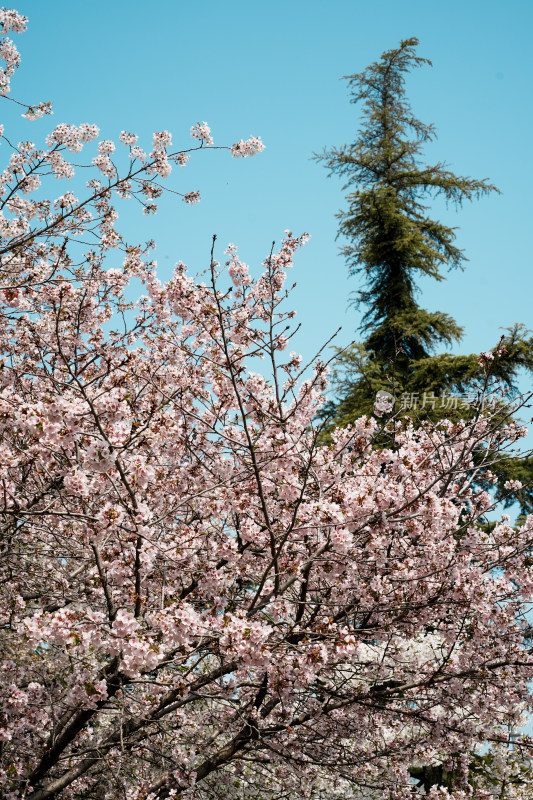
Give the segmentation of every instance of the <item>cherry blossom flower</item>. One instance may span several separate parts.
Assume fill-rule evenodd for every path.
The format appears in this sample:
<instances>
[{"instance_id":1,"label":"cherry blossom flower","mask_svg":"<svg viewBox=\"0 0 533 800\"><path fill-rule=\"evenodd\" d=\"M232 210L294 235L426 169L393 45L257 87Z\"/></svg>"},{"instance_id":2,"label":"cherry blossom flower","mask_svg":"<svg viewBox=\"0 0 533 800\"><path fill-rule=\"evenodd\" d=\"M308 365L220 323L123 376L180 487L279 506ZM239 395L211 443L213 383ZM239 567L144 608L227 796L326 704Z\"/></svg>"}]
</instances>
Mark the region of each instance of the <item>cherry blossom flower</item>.
<instances>
[{"instance_id":1,"label":"cherry blossom flower","mask_svg":"<svg viewBox=\"0 0 533 800\"><path fill-rule=\"evenodd\" d=\"M231 152L234 158L252 156L264 150L265 147L260 137L255 137L251 136L248 140L244 141L242 139L231 147Z\"/></svg>"},{"instance_id":2,"label":"cherry blossom flower","mask_svg":"<svg viewBox=\"0 0 533 800\"><path fill-rule=\"evenodd\" d=\"M213 140L210 129L207 123L205 122L199 122L191 127L191 137L200 141L202 145L209 146L213 144Z\"/></svg>"}]
</instances>

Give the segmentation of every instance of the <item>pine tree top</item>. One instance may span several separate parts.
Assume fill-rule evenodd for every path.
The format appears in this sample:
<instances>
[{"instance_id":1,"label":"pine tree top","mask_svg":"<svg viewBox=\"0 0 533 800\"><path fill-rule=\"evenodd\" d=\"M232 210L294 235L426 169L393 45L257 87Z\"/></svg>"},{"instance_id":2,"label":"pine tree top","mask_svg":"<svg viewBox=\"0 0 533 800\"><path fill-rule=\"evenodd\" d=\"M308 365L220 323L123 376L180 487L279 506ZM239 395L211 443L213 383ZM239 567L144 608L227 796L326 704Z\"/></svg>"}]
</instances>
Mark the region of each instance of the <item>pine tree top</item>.
<instances>
[{"instance_id":1,"label":"pine tree top","mask_svg":"<svg viewBox=\"0 0 533 800\"><path fill-rule=\"evenodd\" d=\"M385 52L380 59L362 72L347 76L351 102L362 104L363 122L353 143L325 151L315 158L325 163L331 174L339 174L345 178L347 209L339 212L339 234L347 240L342 248L351 274L365 274L365 283L356 295L356 304L366 306L361 328L363 332L370 333L369 346L378 359L389 360L399 354L404 361L427 357L440 342L449 343L461 337L462 330L447 314L423 312L415 301L417 277L427 275L442 281L442 268L460 267L466 256L455 244L455 230L428 216L428 203L439 195L455 205L498 189L487 181L457 176L442 162L430 165L422 162L423 145L436 137L434 126L425 124L415 117L405 95L405 76L411 69L432 63L416 54L418 39L412 38L401 42L399 47Z\"/></svg>"}]
</instances>

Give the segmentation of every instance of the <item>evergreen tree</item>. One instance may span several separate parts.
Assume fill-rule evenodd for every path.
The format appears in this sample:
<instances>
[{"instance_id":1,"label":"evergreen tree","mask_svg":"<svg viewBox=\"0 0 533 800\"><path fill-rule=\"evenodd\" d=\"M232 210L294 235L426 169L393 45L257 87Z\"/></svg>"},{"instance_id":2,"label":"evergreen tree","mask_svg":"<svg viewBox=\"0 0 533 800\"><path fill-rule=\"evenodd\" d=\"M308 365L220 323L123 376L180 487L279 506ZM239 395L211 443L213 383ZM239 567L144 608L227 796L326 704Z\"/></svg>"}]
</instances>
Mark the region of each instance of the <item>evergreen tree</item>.
<instances>
[{"instance_id":1,"label":"evergreen tree","mask_svg":"<svg viewBox=\"0 0 533 800\"><path fill-rule=\"evenodd\" d=\"M338 400L325 409L333 424L344 426L363 414L372 413L377 391L386 390L396 398L396 407L419 417L468 416L474 407L457 399L486 385L486 368L479 363L477 354L455 356L449 353L434 353L439 346L449 346L461 339L463 330L450 315L440 311L428 312L416 302L417 280L425 274L441 282L444 269L463 267L466 257L455 243L455 230L430 217L427 204L438 196L455 205L499 190L487 181L457 176L442 161L430 166L422 161L423 146L436 138L434 126L424 124L415 117L405 95L405 75L412 69L432 62L416 54L417 38L406 39L362 72L347 77L352 102L363 105L363 123L353 143L315 155L332 173L344 177L348 209L339 212L339 234L347 241L342 249L351 275L363 276L363 286L354 297L354 305L366 307L360 330L367 338L339 354L334 380ZM497 349L502 354L490 364L492 378L499 381L507 394L516 395L518 374L521 366L533 371L533 337L523 326L516 325L503 337ZM533 479L533 461L516 463L512 459L499 466L499 497L510 505L515 499L503 486L507 479ZM528 486L517 494L523 510L533 511L533 490Z\"/></svg>"}]
</instances>

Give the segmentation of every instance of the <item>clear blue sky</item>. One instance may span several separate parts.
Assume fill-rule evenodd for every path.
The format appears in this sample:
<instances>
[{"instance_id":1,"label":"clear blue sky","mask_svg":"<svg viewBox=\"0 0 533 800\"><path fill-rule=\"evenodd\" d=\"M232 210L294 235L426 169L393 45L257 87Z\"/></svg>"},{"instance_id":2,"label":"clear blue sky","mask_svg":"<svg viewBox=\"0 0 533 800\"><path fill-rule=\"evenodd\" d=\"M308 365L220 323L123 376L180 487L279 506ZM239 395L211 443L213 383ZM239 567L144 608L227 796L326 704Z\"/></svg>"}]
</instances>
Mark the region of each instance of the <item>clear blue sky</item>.
<instances>
[{"instance_id":1,"label":"clear blue sky","mask_svg":"<svg viewBox=\"0 0 533 800\"><path fill-rule=\"evenodd\" d=\"M480 351L497 343L501 327L520 322L532 324L533 275L531 268L531 105L533 5L530 0L447 0L366 0L294 0L246 3L116 0L81 2L58 0L21 0L17 8L30 17L28 33L15 37L24 61L13 82L13 95L29 100L52 99L56 116L33 123L30 135L39 142L53 123L96 122L106 137L116 138L123 128L138 133L147 146L153 130L170 129L176 144L188 145L190 125L207 119L219 145L260 134L268 149L255 159L233 160L227 153L205 152L173 178L182 192L199 188L204 200L197 206L169 202L159 217L125 219L133 238L155 238L162 277L169 276L173 263L181 258L194 269L206 266L212 233L217 233L221 250L230 241L239 245L243 259L257 266L286 228L313 236L298 258L293 276L299 285L292 300L303 328L296 345L308 357L341 324L340 344L355 338L359 316L347 307L349 293L357 288L337 251L335 213L343 204L340 181L309 159L315 150L353 140L360 111L348 102L343 75L358 72L406 37L420 38L420 54L431 59L434 65L417 71L408 79L408 93L417 117L436 125L439 137L428 152L428 160L445 160L456 173L492 180L504 194L480 200L458 211L437 209L442 219L459 227L457 241L470 259L466 272L451 272L445 284L424 283L421 301L427 309L450 312L466 330L462 351Z\"/></svg>"}]
</instances>

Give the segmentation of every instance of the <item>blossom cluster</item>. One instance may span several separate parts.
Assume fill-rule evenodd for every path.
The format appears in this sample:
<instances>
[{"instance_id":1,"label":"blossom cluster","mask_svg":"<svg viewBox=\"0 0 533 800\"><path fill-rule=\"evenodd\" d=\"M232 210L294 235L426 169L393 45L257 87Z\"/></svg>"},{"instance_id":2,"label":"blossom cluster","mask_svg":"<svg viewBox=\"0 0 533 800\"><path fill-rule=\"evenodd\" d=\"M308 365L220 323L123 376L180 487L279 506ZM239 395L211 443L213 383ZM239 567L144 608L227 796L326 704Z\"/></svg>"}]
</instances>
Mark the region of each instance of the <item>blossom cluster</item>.
<instances>
[{"instance_id":1,"label":"blossom cluster","mask_svg":"<svg viewBox=\"0 0 533 800\"><path fill-rule=\"evenodd\" d=\"M191 137L200 141L202 145L210 146L213 144L213 140L210 128L206 122L199 122L191 127Z\"/></svg>"},{"instance_id":2,"label":"blossom cluster","mask_svg":"<svg viewBox=\"0 0 533 800\"><path fill-rule=\"evenodd\" d=\"M245 157L257 154L265 149L265 147L260 137L251 136L248 140L242 140L242 139L231 147L231 152L234 157Z\"/></svg>"},{"instance_id":3,"label":"blossom cluster","mask_svg":"<svg viewBox=\"0 0 533 800\"><path fill-rule=\"evenodd\" d=\"M4 96L8 94L10 90L10 81L20 63L20 55L14 43L6 35L8 32L21 33L26 30L27 18L14 10L3 8L0 11L0 23L1 27L0 36L0 58L4 63L4 67L0 69L0 96Z\"/></svg>"}]
</instances>

